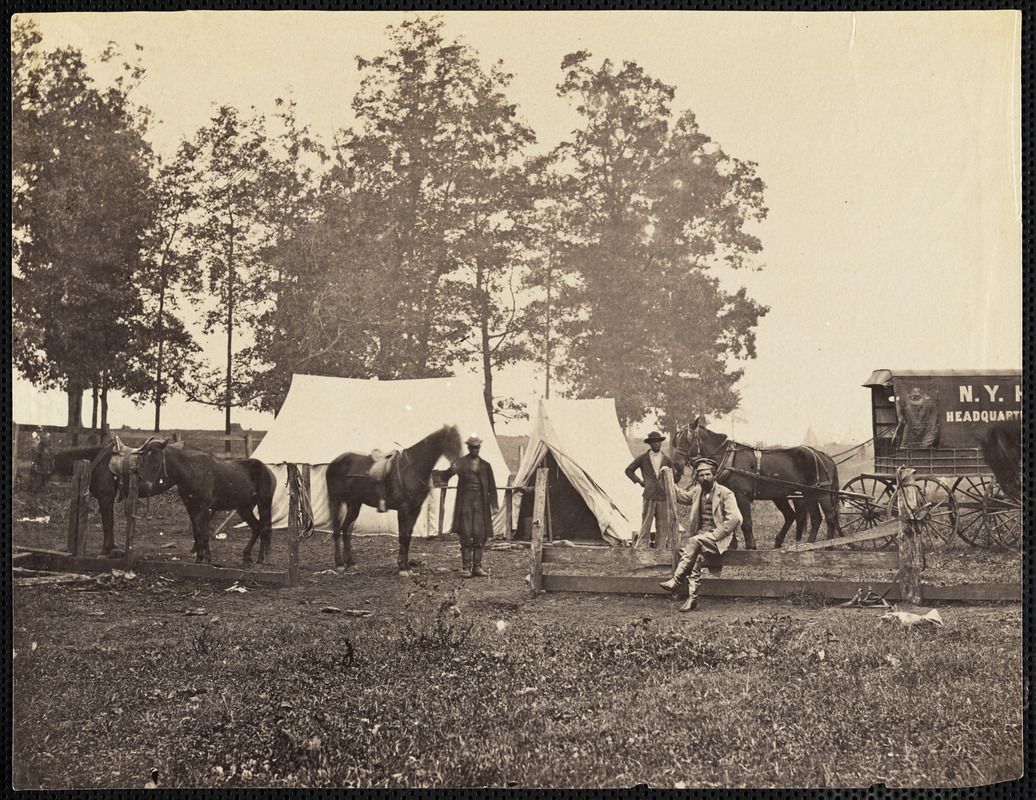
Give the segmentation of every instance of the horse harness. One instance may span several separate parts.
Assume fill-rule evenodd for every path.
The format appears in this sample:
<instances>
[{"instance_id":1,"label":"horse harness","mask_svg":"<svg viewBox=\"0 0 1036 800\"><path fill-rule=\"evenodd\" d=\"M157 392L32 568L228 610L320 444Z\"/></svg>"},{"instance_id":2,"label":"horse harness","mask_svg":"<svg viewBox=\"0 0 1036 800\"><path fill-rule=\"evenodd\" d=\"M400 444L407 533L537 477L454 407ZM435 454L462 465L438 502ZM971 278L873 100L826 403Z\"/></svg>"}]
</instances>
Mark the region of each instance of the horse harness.
<instances>
[{"instance_id":1,"label":"horse harness","mask_svg":"<svg viewBox=\"0 0 1036 800\"><path fill-rule=\"evenodd\" d=\"M718 450L712 453L705 453L700 438L695 430L695 441L699 455L715 460L715 456L721 454L716 471L716 482L723 484L723 478L733 474L743 475L752 479L751 490L745 494L753 501L757 493L760 480L775 482L808 489L818 489L829 491L833 481L824 468L825 481L821 481L821 460L816 449L807 445L802 446L813 457L815 481L812 486L785 481L762 474L762 459L764 451L758 448L752 448L729 439L725 440L722 451ZM747 470L734 467L734 461L738 451L751 451L754 455L754 470ZM685 457L690 454L677 449Z\"/></svg>"}]
</instances>

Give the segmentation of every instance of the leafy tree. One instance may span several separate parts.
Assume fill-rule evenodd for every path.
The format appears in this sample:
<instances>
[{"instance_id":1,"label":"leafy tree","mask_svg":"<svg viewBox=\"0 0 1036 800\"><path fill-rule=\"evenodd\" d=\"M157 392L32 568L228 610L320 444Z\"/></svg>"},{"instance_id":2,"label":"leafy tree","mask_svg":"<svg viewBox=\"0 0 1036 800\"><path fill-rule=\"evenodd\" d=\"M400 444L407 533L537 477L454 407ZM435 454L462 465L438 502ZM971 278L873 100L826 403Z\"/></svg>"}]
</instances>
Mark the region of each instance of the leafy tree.
<instances>
[{"instance_id":1,"label":"leafy tree","mask_svg":"<svg viewBox=\"0 0 1036 800\"><path fill-rule=\"evenodd\" d=\"M83 391L94 386L102 397L121 382L120 356L126 353L128 322L140 310L140 299L133 278L140 256L141 238L150 221L147 194L151 152L143 137L148 111L131 106L127 96L142 70L124 63L123 75L107 88L98 88L88 73L81 51L66 47L43 53L40 34L33 23L16 20L12 26L12 119L13 141L12 222L14 245L12 304L18 334L13 349L14 364L34 385L65 390L69 401L68 425L74 430L81 425ZM118 55L111 47L102 58L108 61Z\"/></svg>"},{"instance_id":2,"label":"leafy tree","mask_svg":"<svg viewBox=\"0 0 1036 800\"><path fill-rule=\"evenodd\" d=\"M716 271L751 266L762 245L745 228L767 214L762 202L763 182L755 175L755 165L727 155L699 129L690 111L671 121L673 88L651 77L632 61L617 68L607 59L596 69L590 65L590 54L582 50L564 58L560 96L575 100L584 124L554 152L555 170L572 176L565 182L566 226L574 243L565 253L564 267L572 284L578 287L558 332L569 341L563 375L578 396L613 395L625 425L654 412L666 427L694 413L725 413L735 408L739 398L733 386L743 373L733 363L755 355L754 327L767 309L750 300L744 291L724 291Z\"/></svg>"},{"instance_id":3,"label":"leafy tree","mask_svg":"<svg viewBox=\"0 0 1036 800\"><path fill-rule=\"evenodd\" d=\"M270 316L270 338L262 350L274 366L269 376L277 392L263 402L275 408L294 367L340 376L376 376L387 379L445 376L460 363L480 363L486 382L486 403L492 415L492 371L523 354L513 291L522 231L517 222L528 202L520 151L533 139L504 95L510 78L498 65L486 71L471 48L444 39L440 19L416 19L388 29L391 45L386 55L357 61L363 80L353 103L358 129L338 133L333 164L321 191L320 215L289 240L280 242L275 253L277 310Z\"/></svg>"},{"instance_id":4,"label":"leafy tree","mask_svg":"<svg viewBox=\"0 0 1036 800\"><path fill-rule=\"evenodd\" d=\"M196 370L200 349L180 308L180 296L200 293L202 286L201 255L196 245L184 237L189 221L197 209L198 199L194 191L197 178L194 163L198 153L191 143L183 141L168 164L160 164L150 187L149 201L154 209L153 222L144 236L143 254L137 281L142 293L142 311L132 322L132 347L126 365L123 391L136 402L152 401L155 411L154 431L161 430L161 409L167 397L177 389L177 381L168 378Z\"/></svg>"},{"instance_id":5,"label":"leafy tree","mask_svg":"<svg viewBox=\"0 0 1036 800\"><path fill-rule=\"evenodd\" d=\"M198 367L179 381L190 399L225 408L226 434L231 432L231 408L251 402L253 383L251 366L235 348L235 334L252 331L265 295L266 266L262 257L273 236L266 213L273 198L268 192L267 171L271 164L263 116L243 117L234 107L221 106L209 124L197 132L190 145L194 155L195 183L192 189L196 197L198 213L190 216L184 235L189 248L201 254L203 292L191 298L202 307L205 333L219 330L226 340L226 366L221 378L217 372Z\"/></svg>"}]
</instances>

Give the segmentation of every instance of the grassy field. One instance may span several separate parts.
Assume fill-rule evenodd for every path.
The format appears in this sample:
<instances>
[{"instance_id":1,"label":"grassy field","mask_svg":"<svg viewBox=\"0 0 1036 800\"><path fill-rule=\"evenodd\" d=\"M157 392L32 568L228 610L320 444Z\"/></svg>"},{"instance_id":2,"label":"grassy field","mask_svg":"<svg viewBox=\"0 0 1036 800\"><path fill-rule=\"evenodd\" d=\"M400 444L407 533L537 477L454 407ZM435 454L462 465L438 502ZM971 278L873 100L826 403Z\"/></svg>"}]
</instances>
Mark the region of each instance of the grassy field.
<instances>
[{"instance_id":1,"label":"grassy field","mask_svg":"<svg viewBox=\"0 0 1036 800\"><path fill-rule=\"evenodd\" d=\"M252 588L243 595L196 582L137 577L77 587L17 589L14 619L14 753L18 788L97 788L141 786L153 766L170 787L621 787L644 783L658 787L852 787L883 781L890 786L968 786L1018 778L1022 770L1021 614L1017 608L943 609L946 628L906 631L868 610L730 602L724 614L677 615L665 598L527 596L512 552L489 552L493 577L478 586L454 577L433 551L458 549L442 542L421 543L416 549L428 564L418 580L391 576L392 542L374 536L363 548L372 578L318 576L301 591Z\"/></svg>"}]
</instances>

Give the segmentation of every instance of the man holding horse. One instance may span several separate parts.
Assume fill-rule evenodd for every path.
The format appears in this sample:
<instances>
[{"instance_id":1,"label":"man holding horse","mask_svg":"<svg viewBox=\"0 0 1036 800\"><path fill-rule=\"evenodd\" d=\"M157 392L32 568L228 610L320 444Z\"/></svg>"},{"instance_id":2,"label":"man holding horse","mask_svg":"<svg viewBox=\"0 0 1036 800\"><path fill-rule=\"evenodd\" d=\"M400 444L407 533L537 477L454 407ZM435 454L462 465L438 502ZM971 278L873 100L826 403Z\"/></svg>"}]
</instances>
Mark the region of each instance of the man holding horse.
<instances>
[{"instance_id":1,"label":"man holding horse","mask_svg":"<svg viewBox=\"0 0 1036 800\"><path fill-rule=\"evenodd\" d=\"M656 534L660 538L668 529L668 508L664 489L661 483L661 469L666 466L674 470L674 481L678 483L682 475L682 467L675 468L668 456L661 452L661 445L665 437L653 430L644 441L650 449L637 458L626 468L625 473L630 480L644 487L643 498L642 524L634 543L634 547L655 547L656 539L651 535L653 522ZM637 478L636 471L640 471L642 477Z\"/></svg>"},{"instance_id":2,"label":"man holding horse","mask_svg":"<svg viewBox=\"0 0 1036 800\"><path fill-rule=\"evenodd\" d=\"M464 577L486 577L487 573L482 570L483 547L492 530L492 515L496 513L498 506L497 492L494 475L491 465L479 456L482 440L474 433L466 442L468 455L459 458L446 470L439 472L438 476L446 482L453 474L458 476L457 494L452 527L460 536L462 559L462 573Z\"/></svg>"},{"instance_id":3,"label":"man holding horse","mask_svg":"<svg viewBox=\"0 0 1036 800\"><path fill-rule=\"evenodd\" d=\"M692 534L686 545L681 549L681 556L672 579L661 583L662 588L673 592L686 583L689 590L688 599L679 610L687 613L697 607L697 594L701 577L701 557L705 554L721 554L730 548L734 536L739 533L742 519L733 491L715 482L716 462L707 458L699 458L694 463L697 473L697 484L687 490L676 488L677 502L691 506L688 518L688 529Z\"/></svg>"}]
</instances>

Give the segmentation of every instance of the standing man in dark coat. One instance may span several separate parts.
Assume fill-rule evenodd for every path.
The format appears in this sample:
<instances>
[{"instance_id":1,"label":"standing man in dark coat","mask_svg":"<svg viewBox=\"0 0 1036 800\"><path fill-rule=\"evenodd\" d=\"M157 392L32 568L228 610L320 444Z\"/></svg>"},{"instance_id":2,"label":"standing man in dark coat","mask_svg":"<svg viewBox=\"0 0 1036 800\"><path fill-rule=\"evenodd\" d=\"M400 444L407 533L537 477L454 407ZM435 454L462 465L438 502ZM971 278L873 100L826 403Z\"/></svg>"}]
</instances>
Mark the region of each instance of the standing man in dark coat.
<instances>
[{"instance_id":1,"label":"standing man in dark coat","mask_svg":"<svg viewBox=\"0 0 1036 800\"><path fill-rule=\"evenodd\" d=\"M467 441L468 455L461 457L446 470L438 474L446 481L453 475L458 475L457 495L451 529L459 534L462 554L462 574L466 577L485 577L486 573L482 569L483 545L492 531L492 516L498 509L497 491L494 474L491 465L479 456L482 440L474 433Z\"/></svg>"},{"instance_id":2,"label":"standing man in dark coat","mask_svg":"<svg viewBox=\"0 0 1036 800\"><path fill-rule=\"evenodd\" d=\"M656 538L651 534L653 521L656 533L660 538L668 528L668 508L663 487L660 479L661 467L668 467L674 470L673 481L678 483L682 475L682 467L674 469L673 463L660 449L665 437L653 430L645 440L650 449L637 458L626 468L625 473L630 480L644 487L643 500L642 525L634 543L634 547L656 547ZM638 468L641 474L639 479L636 473Z\"/></svg>"}]
</instances>

